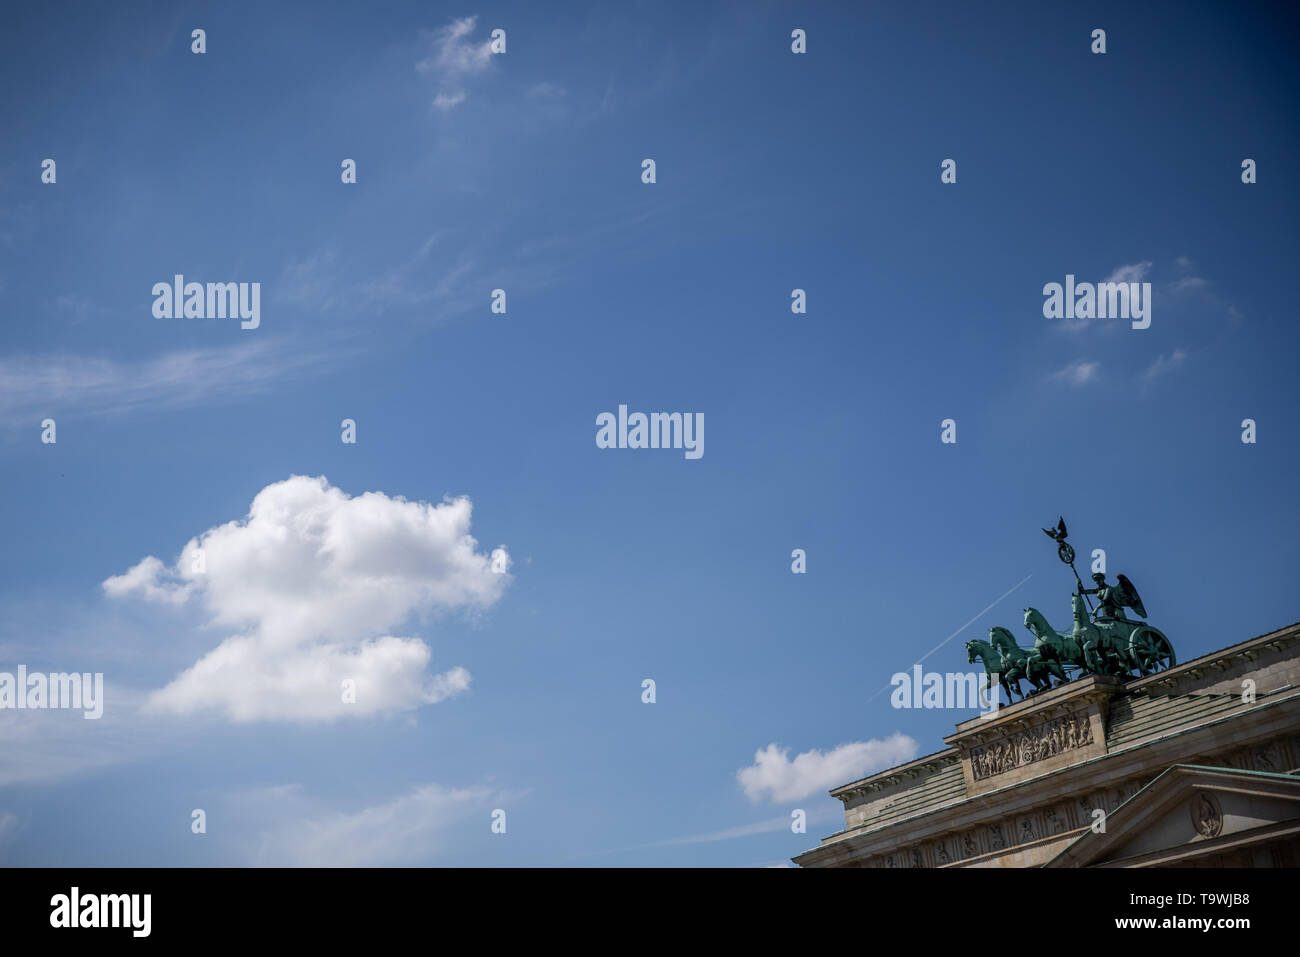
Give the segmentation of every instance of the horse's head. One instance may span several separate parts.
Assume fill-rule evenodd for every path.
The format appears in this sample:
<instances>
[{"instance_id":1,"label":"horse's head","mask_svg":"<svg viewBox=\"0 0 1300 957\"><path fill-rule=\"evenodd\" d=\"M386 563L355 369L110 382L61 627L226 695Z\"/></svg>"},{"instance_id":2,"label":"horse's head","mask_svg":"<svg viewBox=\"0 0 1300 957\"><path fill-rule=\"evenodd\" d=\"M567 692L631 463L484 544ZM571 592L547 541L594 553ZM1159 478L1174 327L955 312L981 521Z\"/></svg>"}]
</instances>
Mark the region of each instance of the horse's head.
<instances>
[{"instance_id":1,"label":"horse's head","mask_svg":"<svg viewBox=\"0 0 1300 957\"><path fill-rule=\"evenodd\" d=\"M974 664L977 656L976 651L976 642L973 638L965 643L965 647L968 653L968 663Z\"/></svg>"}]
</instances>

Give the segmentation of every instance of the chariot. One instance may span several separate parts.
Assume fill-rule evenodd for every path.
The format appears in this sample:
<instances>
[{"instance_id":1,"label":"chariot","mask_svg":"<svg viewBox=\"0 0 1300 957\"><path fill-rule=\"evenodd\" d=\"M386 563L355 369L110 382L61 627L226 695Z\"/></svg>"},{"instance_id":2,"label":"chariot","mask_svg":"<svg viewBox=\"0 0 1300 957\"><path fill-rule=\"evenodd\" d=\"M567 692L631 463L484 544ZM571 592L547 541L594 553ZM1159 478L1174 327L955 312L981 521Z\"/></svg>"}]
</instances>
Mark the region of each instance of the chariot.
<instances>
[{"instance_id":1,"label":"chariot","mask_svg":"<svg viewBox=\"0 0 1300 957\"><path fill-rule=\"evenodd\" d=\"M1173 644L1165 634L1147 622L1126 617L1122 611L1130 607L1145 619L1146 611L1136 587L1124 574L1117 574L1118 584L1108 585L1104 572L1096 571L1091 575L1097 587L1086 588L1074 566L1075 550L1066 540L1067 531L1063 517L1054 529L1042 530L1057 543L1059 559L1071 568L1078 587L1071 597L1073 618L1072 629L1058 633L1035 607L1024 608L1024 625L1037 639L1031 648L1020 647L1009 630L998 625L989 628L989 642L973 639L966 643L969 662L981 660L990 679L997 675L1012 701L1020 691L1020 682L1027 679L1034 687L1033 693L1051 689L1053 677L1060 684L1080 675L1097 674L1123 678L1144 677L1177 665ZM1094 613L1087 596L1097 594L1098 607Z\"/></svg>"}]
</instances>

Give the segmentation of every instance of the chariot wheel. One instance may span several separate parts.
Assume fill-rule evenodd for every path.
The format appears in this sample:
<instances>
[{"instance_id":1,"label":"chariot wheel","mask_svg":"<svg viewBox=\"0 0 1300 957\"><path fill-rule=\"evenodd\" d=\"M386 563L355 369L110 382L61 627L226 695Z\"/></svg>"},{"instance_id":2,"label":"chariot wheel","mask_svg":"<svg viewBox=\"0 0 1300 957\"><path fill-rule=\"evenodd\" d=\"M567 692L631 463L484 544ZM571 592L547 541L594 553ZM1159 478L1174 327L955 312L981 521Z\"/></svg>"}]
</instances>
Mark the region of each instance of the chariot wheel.
<instances>
[{"instance_id":1,"label":"chariot wheel","mask_svg":"<svg viewBox=\"0 0 1300 957\"><path fill-rule=\"evenodd\" d=\"M1177 663L1172 644L1162 632L1148 625L1141 625L1132 632L1129 640L1130 656L1142 676L1172 667Z\"/></svg>"}]
</instances>

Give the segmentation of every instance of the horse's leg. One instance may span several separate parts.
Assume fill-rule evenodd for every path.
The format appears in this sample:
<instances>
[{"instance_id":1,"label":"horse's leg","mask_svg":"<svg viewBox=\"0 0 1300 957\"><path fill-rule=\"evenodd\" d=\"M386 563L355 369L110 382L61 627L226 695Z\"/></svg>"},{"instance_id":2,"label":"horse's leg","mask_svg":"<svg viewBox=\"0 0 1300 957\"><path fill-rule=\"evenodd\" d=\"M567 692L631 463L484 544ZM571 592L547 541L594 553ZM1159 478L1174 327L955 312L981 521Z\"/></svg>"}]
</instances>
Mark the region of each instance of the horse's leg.
<instances>
[{"instance_id":1,"label":"horse's leg","mask_svg":"<svg viewBox=\"0 0 1300 957\"><path fill-rule=\"evenodd\" d=\"M1041 688L1041 680L1037 662L1027 661L1025 665L1025 676L1032 686L1031 694L1037 693Z\"/></svg>"},{"instance_id":2,"label":"horse's leg","mask_svg":"<svg viewBox=\"0 0 1300 957\"><path fill-rule=\"evenodd\" d=\"M1061 659L1063 663L1070 663L1082 669L1085 664L1081 648L1072 638L1067 640L1063 638L1061 648Z\"/></svg>"},{"instance_id":3,"label":"horse's leg","mask_svg":"<svg viewBox=\"0 0 1300 957\"><path fill-rule=\"evenodd\" d=\"M1064 670L1067 663L1072 663L1067 644L1063 640L1054 649L1054 655L1056 664L1059 671L1059 679L1062 684L1067 683L1071 680Z\"/></svg>"},{"instance_id":4,"label":"horse's leg","mask_svg":"<svg viewBox=\"0 0 1300 957\"><path fill-rule=\"evenodd\" d=\"M1014 696L1012 692L1011 676L1009 672L1005 670L995 673L990 673L989 681L992 682L995 675L997 679L996 691L1000 705L1002 692L1004 689L1009 703L1014 703Z\"/></svg>"},{"instance_id":5,"label":"horse's leg","mask_svg":"<svg viewBox=\"0 0 1300 957\"><path fill-rule=\"evenodd\" d=\"M1035 644L1034 652L1037 659L1041 661L1043 665L1051 675L1059 673L1059 652L1049 644L1041 641Z\"/></svg>"},{"instance_id":6,"label":"horse's leg","mask_svg":"<svg viewBox=\"0 0 1300 957\"><path fill-rule=\"evenodd\" d=\"M991 709L1002 706L1002 689L1003 685L1001 671L984 671L984 684L988 684L988 702ZM1012 692L1007 692L1006 697L1010 700Z\"/></svg>"},{"instance_id":7,"label":"horse's leg","mask_svg":"<svg viewBox=\"0 0 1300 957\"><path fill-rule=\"evenodd\" d=\"M992 670L985 661L986 672L985 677L985 685L987 689L988 705L992 708L1001 707L1001 687L1004 682L1003 676ZM979 704L980 698L977 691L976 703ZM995 676L998 680L995 684ZM994 701L996 695L996 706Z\"/></svg>"},{"instance_id":8,"label":"horse's leg","mask_svg":"<svg viewBox=\"0 0 1300 957\"><path fill-rule=\"evenodd\" d=\"M1040 692L1046 690L1050 690L1051 683L1045 672L1050 668L1049 664L1040 658L1035 663L1034 673L1029 679L1034 683L1036 692Z\"/></svg>"}]
</instances>

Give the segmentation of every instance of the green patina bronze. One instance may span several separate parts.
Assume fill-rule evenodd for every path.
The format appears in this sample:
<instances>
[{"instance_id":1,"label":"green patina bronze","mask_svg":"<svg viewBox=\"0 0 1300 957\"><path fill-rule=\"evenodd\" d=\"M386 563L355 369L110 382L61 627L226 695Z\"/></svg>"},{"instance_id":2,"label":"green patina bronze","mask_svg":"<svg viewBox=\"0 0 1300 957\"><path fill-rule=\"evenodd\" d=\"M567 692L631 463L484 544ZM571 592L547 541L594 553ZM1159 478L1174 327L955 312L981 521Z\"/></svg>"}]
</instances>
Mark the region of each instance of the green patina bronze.
<instances>
[{"instance_id":1,"label":"green patina bronze","mask_svg":"<svg viewBox=\"0 0 1300 957\"><path fill-rule=\"evenodd\" d=\"M1067 541L1066 523L1062 517L1055 528L1042 530L1057 543L1059 560L1071 567L1078 587L1071 597L1072 624L1069 630L1058 633L1035 607L1024 609L1024 624L1036 641L1031 648L1018 647L1011 632L1000 625L989 628L989 642L976 639L966 642L969 663L981 659L990 678L999 680L1011 701L1025 696L1020 681L1029 680L1034 694L1066 682L1074 675L1100 674L1127 678L1147 675L1174 665L1177 659L1171 642L1164 634L1146 622L1125 617L1124 609L1133 609L1142 619L1148 615L1135 586L1124 574L1117 575L1117 584L1108 585L1102 572L1091 575L1096 586L1086 589L1074 566L1075 551ZM1096 594L1099 604L1093 611L1088 596Z\"/></svg>"}]
</instances>

